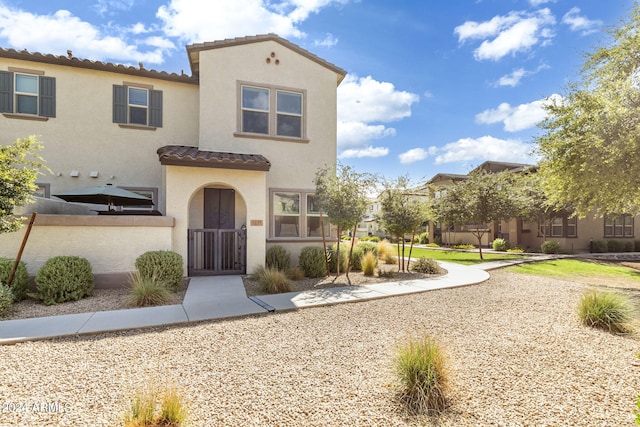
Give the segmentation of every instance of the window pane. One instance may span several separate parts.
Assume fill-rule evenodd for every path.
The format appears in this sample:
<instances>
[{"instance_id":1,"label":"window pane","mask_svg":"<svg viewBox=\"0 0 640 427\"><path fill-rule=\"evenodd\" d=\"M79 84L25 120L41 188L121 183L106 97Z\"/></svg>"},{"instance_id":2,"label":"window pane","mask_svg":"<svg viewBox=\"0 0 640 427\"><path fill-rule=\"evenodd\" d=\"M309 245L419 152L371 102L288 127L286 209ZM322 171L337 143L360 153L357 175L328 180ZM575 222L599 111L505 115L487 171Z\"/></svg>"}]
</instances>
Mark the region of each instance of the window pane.
<instances>
[{"instance_id":1,"label":"window pane","mask_svg":"<svg viewBox=\"0 0 640 427\"><path fill-rule=\"evenodd\" d=\"M633 236L633 217L632 217L628 215L624 217L624 235L625 237L629 237Z\"/></svg>"},{"instance_id":2,"label":"window pane","mask_svg":"<svg viewBox=\"0 0 640 427\"><path fill-rule=\"evenodd\" d=\"M301 137L301 117L297 116L290 116L286 115L278 114L277 119L277 135L282 136Z\"/></svg>"},{"instance_id":3,"label":"window pane","mask_svg":"<svg viewBox=\"0 0 640 427\"><path fill-rule=\"evenodd\" d=\"M274 219L275 237L300 237L299 232L299 216L275 216Z\"/></svg>"},{"instance_id":4,"label":"window pane","mask_svg":"<svg viewBox=\"0 0 640 427\"><path fill-rule=\"evenodd\" d=\"M274 193L273 208L275 214L279 214L298 215L300 212L300 193L291 193L277 192L279 193Z\"/></svg>"},{"instance_id":5,"label":"window pane","mask_svg":"<svg viewBox=\"0 0 640 427\"><path fill-rule=\"evenodd\" d=\"M573 217L574 218L568 218L567 221L567 236L570 237L576 237L577 235L577 218Z\"/></svg>"},{"instance_id":6,"label":"window pane","mask_svg":"<svg viewBox=\"0 0 640 427\"><path fill-rule=\"evenodd\" d=\"M285 92L277 91L277 112L282 113L287 113L301 115L302 113L302 95L300 94Z\"/></svg>"},{"instance_id":7,"label":"window pane","mask_svg":"<svg viewBox=\"0 0 640 427\"><path fill-rule=\"evenodd\" d=\"M134 107L130 107L130 123L135 124L147 125L147 109L145 108Z\"/></svg>"},{"instance_id":8,"label":"window pane","mask_svg":"<svg viewBox=\"0 0 640 427\"><path fill-rule=\"evenodd\" d=\"M19 95L17 97L17 113L32 114L37 114L37 97L33 96Z\"/></svg>"},{"instance_id":9,"label":"window pane","mask_svg":"<svg viewBox=\"0 0 640 427\"><path fill-rule=\"evenodd\" d=\"M320 218L319 216L307 216L307 237L322 237L322 230ZM324 226L324 235L329 238L330 226L328 220L324 217L322 222Z\"/></svg>"},{"instance_id":10,"label":"window pane","mask_svg":"<svg viewBox=\"0 0 640 427\"><path fill-rule=\"evenodd\" d=\"M37 94L38 92L38 76L31 76L16 74L16 90L17 92Z\"/></svg>"},{"instance_id":11,"label":"window pane","mask_svg":"<svg viewBox=\"0 0 640 427\"><path fill-rule=\"evenodd\" d=\"M134 88L129 88L129 101L128 101L130 105L134 105L147 106L148 104L147 90Z\"/></svg>"},{"instance_id":12,"label":"window pane","mask_svg":"<svg viewBox=\"0 0 640 427\"><path fill-rule=\"evenodd\" d=\"M310 214L317 214L321 212L317 204L316 197L315 195L309 195L311 194L307 195L307 213Z\"/></svg>"},{"instance_id":13,"label":"window pane","mask_svg":"<svg viewBox=\"0 0 640 427\"><path fill-rule=\"evenodd\" d=\"M257 109L255 110L269 111L269 91L265 89L256 88L248 87L242 87L242 108Z\"/></svg>"},{"instance_id":14,"label":"window pane","mask_svg":"<svg viewBox=\"0 0 640 427\"><path fill-rule=\"evenodd\" d=\"M242 129L243 132L255 133L264 134L268 134L268 113L263 113L251 111L243 111L242 120L243 124Z\"/></svg>"}]
</instances>

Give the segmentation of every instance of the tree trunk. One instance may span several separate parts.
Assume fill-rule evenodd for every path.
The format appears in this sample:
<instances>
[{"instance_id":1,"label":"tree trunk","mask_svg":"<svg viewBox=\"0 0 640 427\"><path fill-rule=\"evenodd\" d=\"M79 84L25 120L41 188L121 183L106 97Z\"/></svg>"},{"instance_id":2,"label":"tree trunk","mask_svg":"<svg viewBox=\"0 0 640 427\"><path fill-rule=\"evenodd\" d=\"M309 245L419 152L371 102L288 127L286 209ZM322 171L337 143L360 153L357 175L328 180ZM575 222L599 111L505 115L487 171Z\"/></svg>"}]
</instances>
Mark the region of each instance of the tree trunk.
<instances>
[{"instance_id":1,"label":"tree trunk","mask_svg":"<svg viewBox=\"0 0 640 427\"><path fill-rule=\"evenodd\" d=\"M335 254L336 258L336 277L334 278L334 282L338 277L340 273L340 256L341 236L341 231L340 227L337 227L337 231L338 237L336 252Z\"/></svg>"},{"instance_id":2,"label":"tree trunk","mask_svg":"<svg viewBox=\"0 0 640 427\"><path fill-rule=\"evenodd\" d=\"M413 230L411 242L410 247L409 255L407 263L407 270L409 270L410 266L412 251L414 243L416 231L418 225L416 225Z\"/></svg>"},{"instance_id":3,"label":"tree trunk","mask_svg":"<svg viewBox=\"0 0 640 427\"><path fill-rule=\"evenodd\" d=\"M351 245L349 253L347 266L346 273L346 277L349 284L350 286L351 284L349 274L351 263L352 254L356 239L355 236L357 229L357 223L354 227L352 235Z\"/></svg>"},{"instance_id":4,"label":"tree trunk","mask_svg":"<svg viewBox=\"0 0 640 427\"><path fill-rule=\"evenodd\" d=\"M331 275L329 261L327 255L327 246L326 242L324 225L322 212L321 214L320 212L320 224L322 231L322 237L324 253L326 271L326 275L327 277Z\"/></svg>"}]
</instances>

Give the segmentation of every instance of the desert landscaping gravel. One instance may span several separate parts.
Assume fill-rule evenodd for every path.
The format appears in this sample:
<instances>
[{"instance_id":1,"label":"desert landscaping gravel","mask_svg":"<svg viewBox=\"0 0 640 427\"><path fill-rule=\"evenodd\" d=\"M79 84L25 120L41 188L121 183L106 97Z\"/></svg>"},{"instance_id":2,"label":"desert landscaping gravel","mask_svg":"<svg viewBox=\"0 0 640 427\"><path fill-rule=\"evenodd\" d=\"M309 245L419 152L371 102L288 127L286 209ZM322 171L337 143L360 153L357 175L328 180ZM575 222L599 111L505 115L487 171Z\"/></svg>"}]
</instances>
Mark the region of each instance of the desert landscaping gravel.
<instances>
[{"instance_id":1,"label":"desert landscaping gravel","mask_svg":"<svg viewBox=\"0 0 640 427\"><path fill-rule=\"evenodd\" d=\"M0 347L0 426L121 426L121 418L135 392L150 384L178 386L189 407L191 426L406 426L425 425L456 426L633 426L635 401L640 389L640 367L635 365L640 342L634 336L619 336L581 326L575 314L575 306L586 285L495 270L484 284L369 301L180 326L22 343ZM407 338L425 333L435 336L444 347L449 359L451 387L448 411L437 418L406 417L396 401L391 363L396 345Z\"/></svg>"}]
</instances>

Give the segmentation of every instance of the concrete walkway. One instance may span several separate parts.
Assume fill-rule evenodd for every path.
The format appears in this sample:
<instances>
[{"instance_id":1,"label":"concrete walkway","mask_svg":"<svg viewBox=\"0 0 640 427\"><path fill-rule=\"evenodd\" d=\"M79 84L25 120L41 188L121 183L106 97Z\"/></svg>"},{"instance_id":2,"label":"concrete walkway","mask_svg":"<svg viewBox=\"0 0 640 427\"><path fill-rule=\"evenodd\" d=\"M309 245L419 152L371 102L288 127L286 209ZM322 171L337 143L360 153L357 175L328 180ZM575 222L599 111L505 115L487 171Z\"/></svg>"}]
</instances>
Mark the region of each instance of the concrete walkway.
<instances>
[{"instance_id":1,"label":"concrete walkway","mask_svg":"<svg viewBox=\"0 0 640 427\"><path fill-rule=\"evenodd\" d=\"M40 339L115 331L185 323L204 320L218 319L349 302L363 301L373 299L481 283L490 277L486 270L491 268L491 263L466 266L458 264L441 262L440 264L449 272L445 275L430 279L392 282L360 286L353 286L253 297L247 297L240 276L192 277L182 304L154 307L85 313L37 318L0 321L0 345ZM492 267L496 268L506 266L502 264Z\"/></svg>"}]
</instances>

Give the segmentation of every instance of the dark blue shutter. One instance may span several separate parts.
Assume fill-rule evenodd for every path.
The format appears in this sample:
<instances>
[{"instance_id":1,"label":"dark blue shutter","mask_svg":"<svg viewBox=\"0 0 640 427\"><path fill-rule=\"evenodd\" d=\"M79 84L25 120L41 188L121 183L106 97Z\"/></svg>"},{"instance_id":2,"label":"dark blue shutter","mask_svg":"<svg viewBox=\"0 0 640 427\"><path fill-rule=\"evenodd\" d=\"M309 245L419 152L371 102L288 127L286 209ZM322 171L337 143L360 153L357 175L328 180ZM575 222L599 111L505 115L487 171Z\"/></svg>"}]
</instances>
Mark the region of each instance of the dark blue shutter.
<instances>
[{"instance_id":1,"label":"dark blue shutter","mask_svg":"<svg viewBox=\"0 0 640 427\"><path fill-rule=\"evenodd\" d=\"M127 90L126 86L118 85L113 85L113 123L128 123L127 116L128 118L127 109Z\"/></svg>"},{"instance_id":2,"label":"dark blue shutter","mask_svg":"<svg viewBox=\"0 0 640 427\"><path fill-rule=\"evenodd\" d=\"M56 82L55 78L42 76L39 78L40 94L40 110L40 116L48 117L52 117L52 118L56 116Z\"/></svg>"},{"instance_id":3,"label":"dark blue shutter","mask_svg":"<svg viewBox=\"0 0 640 427\"><path fill-rule=\"evenodd\" d=\"M162 107L163 95L162 91L154 90L149 90L149 126L156 127L162 127Z\"/></svg>"},{"instance_id":4,"label":"dark blue shutter","mask_svg":"<svg viewBox=\"0 0 640 427\"><path fill-rule=\"evenodd\" d=\"M13 113L13 72L0 71L0 113Z\"/></svg>"}]
</instances>

